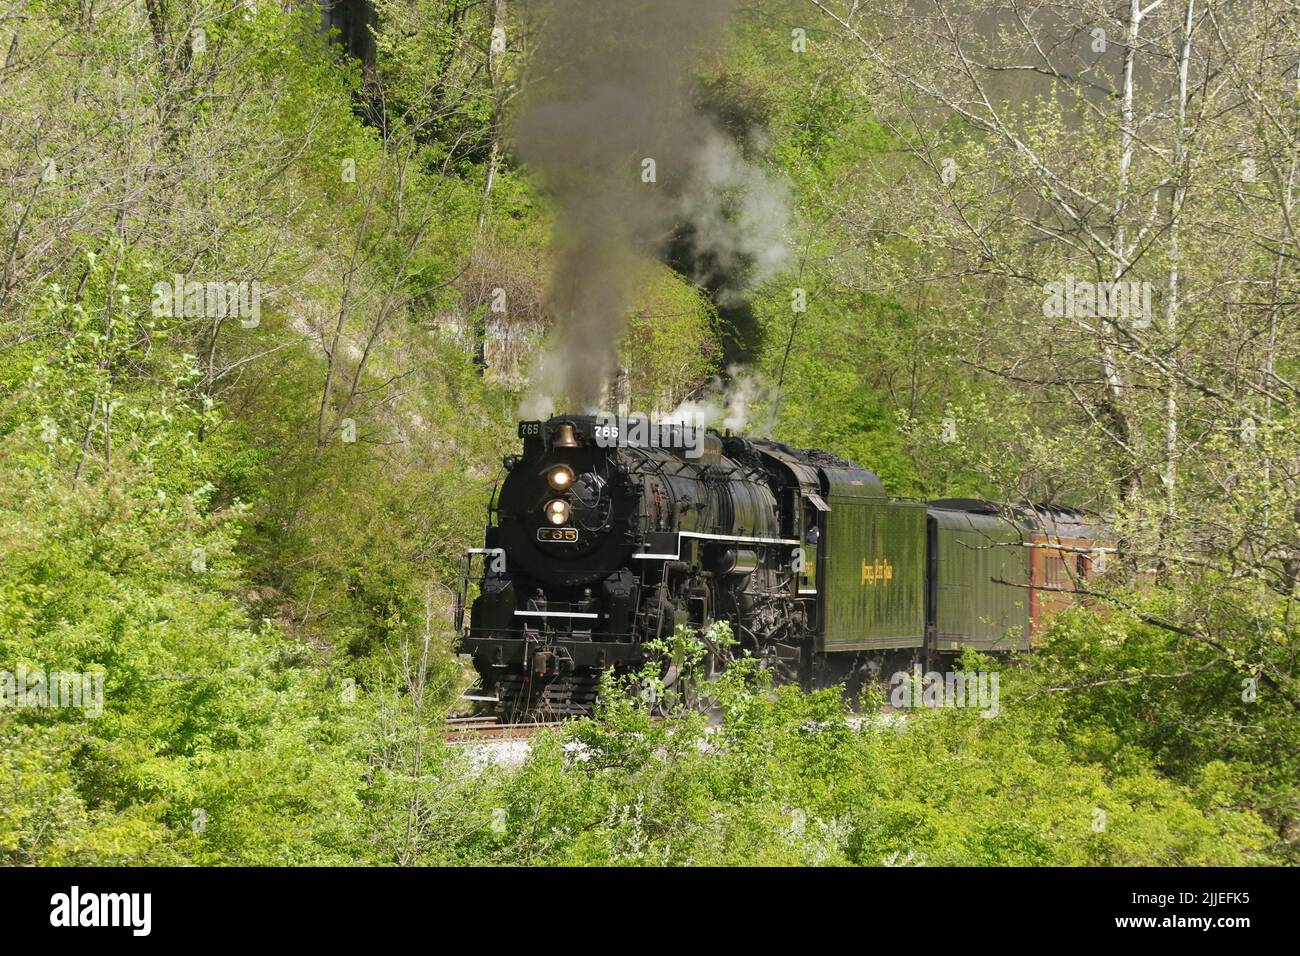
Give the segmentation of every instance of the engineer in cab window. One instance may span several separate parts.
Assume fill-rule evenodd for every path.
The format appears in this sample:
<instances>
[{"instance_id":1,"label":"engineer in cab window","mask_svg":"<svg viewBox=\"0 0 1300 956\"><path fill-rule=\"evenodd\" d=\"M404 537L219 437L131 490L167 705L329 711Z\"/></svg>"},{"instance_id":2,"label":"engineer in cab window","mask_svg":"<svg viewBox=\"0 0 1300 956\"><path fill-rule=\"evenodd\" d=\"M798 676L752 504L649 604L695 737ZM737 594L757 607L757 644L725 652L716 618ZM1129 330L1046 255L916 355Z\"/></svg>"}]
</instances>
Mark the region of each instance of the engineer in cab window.
<instances>
[{"instance_id":1,"label":"engineer in cab window","mask_svg":"<svg viewBox=\"0 0 1300 956\"><path fill-rule=\"evenodd\" d=\"M816 521L817 517L816 512L808 508L805 512L805 567L803 578L802 588L808 590L815 589L816 585L815 581L817 549L820 537L820 532Z\"/></svg>"}]
</instances>

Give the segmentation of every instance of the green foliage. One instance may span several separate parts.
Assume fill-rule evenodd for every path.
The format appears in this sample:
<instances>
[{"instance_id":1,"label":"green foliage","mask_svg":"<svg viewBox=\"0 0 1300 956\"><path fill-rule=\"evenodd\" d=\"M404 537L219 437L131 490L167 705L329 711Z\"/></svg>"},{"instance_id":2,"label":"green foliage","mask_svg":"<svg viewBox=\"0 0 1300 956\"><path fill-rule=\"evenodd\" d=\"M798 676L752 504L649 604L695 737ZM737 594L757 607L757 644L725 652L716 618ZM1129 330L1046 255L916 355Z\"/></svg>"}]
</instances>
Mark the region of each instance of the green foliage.
<instances>
[{"instance_id":1,"label":"green foliage","mask_svg":"<svg viewBox=\"0 0 1300 956\"><path fill-rule=\"evenodd\" d=\"M1269 649L1291 631L1278 606L1228 572L1240 603L1216 602L1210 586L1177 597L1205 602L1208 632L1239 637L1227 656L1202 639L1128 618L1076 612L1059 621L1039 654L1013 667L967 655L965 669L1002 669L1003 711L993 720L959 708L883 715L878 691L850 712L837 688L804 695L740 656L727 626L677 630L638 673L606 676L596 716L534 737L526 750L448 744L444 723L470 679L446 629L466 545L479 542L501 455L513 450L518 380L479 374L472 351L495 287L540 327L550 211L499 138L521 51L487 62L490 5L453 0L383 0L373 70L366 75L320 39L315 10L204 11L205 51L191 44L192 4L159 6L147 32L110 17L88 22L65 4L28 2L1 92L0 175L15 203L0 308L0 667L102 679L102 706L0 708L0 862L22 864L1101 865L1295 862L1299 745L1283 664ZM824 42L788 57L785 25L755 14L701 80L696 99L728 130L768 127L763 157L796 192L800 266L755 292L765 378L780 387L774 434L862 461L899 494L989 494L1029 469L1049 484L1079 458L1051 429L1057 411L1011 407L1009 389L960 368L935 302L889 300L874 281L849 281L818 265L855 248L842 223L823 215L851 201L865 174L898 171L897 136L876 122ZM699 289L664 266L645 265L621 348L639 410L675 405L719 370L719 316ZM256 328L219 316L160 315L152 289L179 274L201 281L257 278L267 290ZM893 263L915 264L932 238L913 231L885 242ZM1156 618L1177 603L1167 589L1130 597ZM975 169L980 145L949 143ZM1259 442L1285 447L1282 419ZM807 291L807 312L791 311L793 286ZM1258 699L1242 698L1244 678L1259 677Z\"/></svg>"},{"instance_id":2,"label":"green foliage","mask_svg":"<svg viewBox=\"0 0 1300 956\"><path fill-rule=\"evenodd\" d=\"M1121 770L1087 760L1055 724L1056 705L1034 696L1028 674L1011 675L1002 713L991 720L961 708L909 711L903 716L854 716L835 689L807 695L791 687L771 688L761 672L741 667L728 671L705 692L719 707L715 725L690 708L657 719L658 702L643 691L657 670L606 686L597 718L536 738L522 767L484 769L463 818L479 821L449 858L472 863L591 865L1229 865L1263 861L1268 832L1256 815L1223 800L1234 784L1230 772L1217 765L1192 786L1181 787L1146 767ZM443 833L427 847L431 859L448 859ZM679 636L664 649L685 651L690 641Z\"/></svg>"},{"instance_id":3,"label":"green foliage","mask_svg":"<svg viewBox=\"0 0 1300 956\"><path fill-rule=\"evenodd\" d=\"M1248 809L1267 821L1280 837L1274 851L1289 862L1298 859L1293 823L1300 801L1296 756L1300 749L1294 705L1265 677L1242 663L1229 663L1211 646L1192 637L1142 623L1127 616L1103 617L1077 609L1057 620L1025 679L1032 695L1055 700L1049 712L1062 737L1079 757L1120 774L1157 774L1193 789L1199 805ZM1159 604L1159 592L1145 596L1148 604Z\"/></svg>"},{"instance_id":4,"label":"green foliage","mask_svg":"<svg viewBox=\"0 0 1300 956\"><path fill-rule=\"evenodd\" d=\"M210 480L222 468L225 446L173 430L167 442L148 442L154 422L141 415L130 448L147 450L90 487L71 488L61 480L58 448L41 453L40 437L8 439L26 452L8 460L0 486L5 534L0 539L0 656L4 669L98 674L102 680L102 714L90 708L25 708L0 712L4 785L18 791L0 823L0 846L10 862L73 863L172 863L184 858L215 862L329 859L333 813L322 815L359 764L347 769L348 744L340 721L327 720L325 676L292 666L292 648L263 623L254 622L231 596L243 573L233 539L243 506L215 506ZM196 810L212 823L201 835L191 833ZM120 398L124 411L145 396L126 393ZM259 800L246 800L253 783Z\"/></svg>"},{"instance_id":5,"label":"green foliage","mask_svg":"<svg viewBox=\"0 0 1300 956\"><path fill-rule=\"evenodd\" d=\"M715 312L702 292L665 267L646 265L636 283L636 307L625 330L620 350L620 361L629 370L631 406L643 414L655 409L671 410L694 387L717 370L720 354Z\"/></svg>"}]
</instances>

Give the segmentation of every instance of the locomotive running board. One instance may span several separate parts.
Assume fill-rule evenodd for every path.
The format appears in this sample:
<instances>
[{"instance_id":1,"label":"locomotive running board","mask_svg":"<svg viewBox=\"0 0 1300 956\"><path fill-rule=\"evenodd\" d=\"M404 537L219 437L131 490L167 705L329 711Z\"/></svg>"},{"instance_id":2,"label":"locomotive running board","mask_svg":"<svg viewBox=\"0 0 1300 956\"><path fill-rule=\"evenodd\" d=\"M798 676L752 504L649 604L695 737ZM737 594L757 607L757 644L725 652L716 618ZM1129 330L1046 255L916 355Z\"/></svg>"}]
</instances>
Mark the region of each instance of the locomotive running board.
<instances>
[{"instance_id":1,"label":"locomotive running board","mask_svg":"<svg viewBox=\"0 0 1300 956\"><path fill-rule=\"evenodd\" d=\"M799 539L786 539L751 536L739 536L714 534L694 532L677 532L677 549L675 553L639 552L632 555L633 559L679 560L681 538L686 537L710 541L720 541L742 543L767 544L789 546L799 546Z\"/></svg>"},{"instance_id":2,"label":"locomotive running board","mask_svg":"<svg viewBox=\"0 0 1300 956\"><path fill-rule=\"evenodd\" d=\"M599 619L599 613L583 612L551 611L525 611L517 610L513 612L515 616L536 617L547 617L551 616L575 618L594 619Z\"/></svg>"}]
</instances>

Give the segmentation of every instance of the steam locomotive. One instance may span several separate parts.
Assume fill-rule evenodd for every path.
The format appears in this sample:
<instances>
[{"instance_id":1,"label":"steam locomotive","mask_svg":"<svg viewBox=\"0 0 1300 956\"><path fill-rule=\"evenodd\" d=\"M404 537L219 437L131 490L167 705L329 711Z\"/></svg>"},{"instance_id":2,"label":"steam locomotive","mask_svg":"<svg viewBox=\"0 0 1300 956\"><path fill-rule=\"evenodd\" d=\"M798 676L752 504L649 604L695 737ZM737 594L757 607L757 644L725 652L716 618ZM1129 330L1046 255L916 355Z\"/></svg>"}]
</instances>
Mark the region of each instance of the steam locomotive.
<instances>
[{"instance_id":1,"label":"steam locomotive","mask_svg":"<svg viewBox=\"0 0 1300 956\"><path fill-rule=\"evenodd\" d=\"M810 688L845 682L852 691L888 666L937 665L966 646L994 654L1026 649L1081 580L1103 572L1107 549L1098 528L1080 512L1061 507L1007 507L968 498L923 503L889 497L875 473L827 452L639 418L573 415L519 423L522 452L504 458L505 475L492 496L484 546L468 549L455 618L461 644L481 676L482 693L504 720L551 719L590 712L602 671L638 668L647 658L646 641L670 635L682 623L698 630L725 619L744 650L782 679ZM482 570L466 629L464 612L476 560Z\"/></svg>"}]
</instances>

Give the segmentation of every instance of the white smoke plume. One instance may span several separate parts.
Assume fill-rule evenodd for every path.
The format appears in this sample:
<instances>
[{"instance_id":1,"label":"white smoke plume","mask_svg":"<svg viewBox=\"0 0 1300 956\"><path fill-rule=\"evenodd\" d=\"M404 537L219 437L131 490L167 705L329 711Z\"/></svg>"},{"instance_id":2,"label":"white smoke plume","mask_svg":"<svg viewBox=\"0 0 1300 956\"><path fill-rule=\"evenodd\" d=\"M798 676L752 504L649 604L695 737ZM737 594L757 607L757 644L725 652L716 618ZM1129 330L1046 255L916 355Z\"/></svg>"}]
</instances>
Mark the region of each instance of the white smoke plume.
<instances>
[{"instance_id":1,"label":"white smoke plume","mask_svg":"<svg viewBox=\"0 0 1300 956\"><path fill-rule=\"evenodd\" d=\"M737 145L712 125L702 125L691 163L692 174L677 197L674 208L678 220L691 226L695 253L710 263L711 273L727 275L732 281L718 292L719 305L733 305L744 298L745 290L775 275L789 264L790 254L786 238L791 203L788 188L771 178L762 168L746 161ZM691 277L701 285L706 276L698 273Z\"/></svg>"},{"instance_id":2,"label":"white smoke plume","mask_svg":"<svg viewBox=\"0 0 1300 956\"><path fill-rule=\"evenodd\" d=\"M681 423L699 427L720 427L736 433L745 433L755 437L769 437L774 427L777 408L777 390L756 371L735 366L730 366L725 380L716 376L703 396L684 401L671 411L654 416L662 423Z\"/></svg>"}]
</instances>

